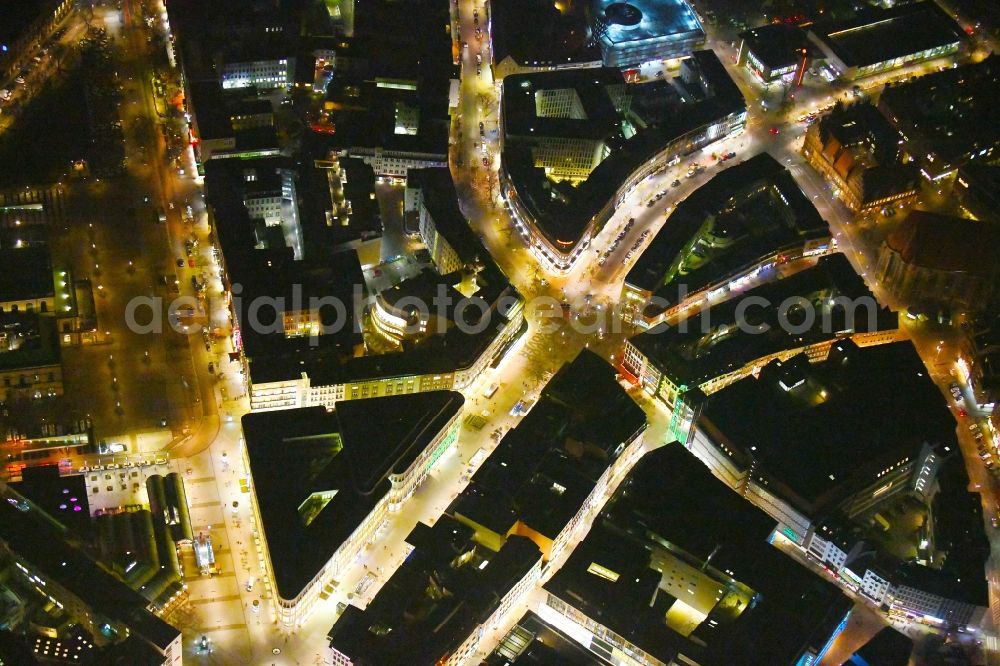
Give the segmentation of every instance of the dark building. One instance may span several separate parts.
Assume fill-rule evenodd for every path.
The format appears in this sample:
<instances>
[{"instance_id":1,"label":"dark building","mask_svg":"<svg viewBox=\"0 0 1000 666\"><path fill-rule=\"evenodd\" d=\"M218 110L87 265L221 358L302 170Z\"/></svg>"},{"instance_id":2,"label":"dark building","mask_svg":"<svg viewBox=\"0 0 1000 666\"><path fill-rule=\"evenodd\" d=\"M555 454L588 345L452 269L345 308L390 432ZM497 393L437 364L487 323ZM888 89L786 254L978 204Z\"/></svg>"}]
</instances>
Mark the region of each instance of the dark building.
<instances>
[{"instance_id":1,"label":"dark building","mask_svg":"<svg viewBox=\"0 0 1000 666\"><path fill-rule=\"evenodd\" d=\"M909 663L914 646L913 640L890 626L880 631L845 662L847 666L873 666L877 664L887 666L905 666Z\"/></svg>"},{"instance_id":2,"label":"dark building","mask_svg":"<svg viewBox=\"0 0 1000 666\"><path fill-rule=\"evenodd\" d=\"M849 340L839 340L831 346L824 362L811 363L805 354L783 361L776 360L763 367L756 378L749 376L708 397L698 419L698 432L690 448L725 480L748 496L760 498L776 511L774 515L804 540L812 525L836 514L855 516L900 493L913 492L923 501L930 501L936 489L924 476L935 474L942 458L955 447L954 420L909 341L860 348ZM897 415L892 420L879 417L887 413Z\"/></svg>"},{"instance_id":3,"label":"dark building","mask_svg":"<svg viewBox=\"0 0 1000 666\"><path fill-rule=\"evenodd\" d=\"M503 437L494 453L477 471L469 485L450 506L446 513L475 528L479 540L496 548L510 535L517 534L533 539L547 560L555 559L570 543L590 505L600 499L641 452L641 435L647 425L645 415L615 379L614 369L595 353L585 349L570 364L563 366L543 389L540 398L518 425Z\"/></svg>"},{"instance_id":4,"label":"dark building","mask_svg":"<svg viewBox=\"0 0 1000 666\"><path fill-rule=\"evenodd\" d=\"M747 109L741 93L713 51L697 51L681 62L680 77L675 81L627 85L619 72L611 69L548 72L510 76L503 80L501 119L501 154L500 187L518 230L530 240L530 248L536 259L563 273L573 265L631 190L648 176L665 168L669 160L695 151L744 127Z\"/></svg>"},{"instance_id":5,"label":"dark building","mask_svg":"<svg viewBox=\"0 0 1000 666\"><path fill-rule=\"evenodd\" d=\"M253 479L254 507L266 546L268 576L274 585L279 620L288 627L302 622L331 581L335 580L366 544L370 542L390 511L398 510L457 437L458 419L464 400L460 394L443 390L425 393L340 402L335 413L319 406L248 414L243 417L247 464Z\"/></svg>"},{"instance_id":6,"label":"dark building","mask_svg":"<svg viewBox=\"0 0 1000 666\"><path fill-rule=\"evenodd\" d=\"M58 466L29 466L21 471L21 482L10 482L10 487L28 499L46 513L54 517L77 536L89 541L93 534L90 509L84 475L74 474L62 475Z\"/></svg>"},{"instance_id":7,"label":"dark building","mask_svg":"<svg viewBox=\"0 0 1000 666\"><path fill-rule=\"evenodd\" d=\"M148 601L86 554L65 528L35 505L5 484L0 484L0 562L25 581L40 580L45 588L41 593L46 601L58 606L60 612L77 624L102 655L103 663L123 663L172 666L181 662L181 633L148 611ZM115 661L128 655L126 662Z\"/></svg>"},{"instance_id":8,"label":"dark building","mask_svg":"<svg viewBox=\"0 0 1000 666\"><path fill-rule=\"evenodd\" d=\"M674 324L663 323L626 341L622 366L647 392L663 401L672 411L686 391L697 388L710 394L752 374L771 361L805 353L812 359L824 358L833 343L848 336L862 345L876 345L900 339L897 313L881 307L843 254L837 253L820 259L816 265L775 281L751 289L704 309ZM788 307L797 301L799 307Z\"/></svg>"},{"instance_id":9,"label":"dark building","mask_svg":"<svg viewBox=\"0 0 1000 666\"><path fill-rule=\"evenodd\" d=\"M471 529L444 515L431 527L419 522L405 541L413 550L364 610L349 605L329 632L330 644L338 663L356 666L378 666L401 663L455 665L461 663L474 652L485 629L502 620L515 603L532 588L540 569L541 555L537 547L527 538L512 535L497 551L476 542Z\"/></svg>"},{"instance_id":10,"label":"dark building","mask_svg":"<svg viewBox=\"0 0 1000 666\"><path fill-rule=\"evenodd\" d=\"M960 167L953 186L953 192L965 212L975 219L1000 223L1000 166L990 166L983 164L973 163Z\"/></svg>"},{"instance_id":11,"label":"dark building","mask_svg":"<svg viewBox=\"0 0 1000 666\"><path fill-rule=\"evenodd\" d=\"M1000 223L972 220L914 210L886 239L882 247L876 274L878 281L903 304L947 311L989 311L1000 293Z\"/></svg>"},{"instance_id":12,"label":"dark building","mask_svg":"<svg viewBox=\"0 0 1000 666\"><path fill-rule=\"evenodd\" d=\"M880 95L878 108L904 138L905 150L920 167L922 175L927 179L935 181L954 174L956 169L970 162L989 163L1000 159L1000 108L993 102L1000 94L1000 55L992 54L985 60L925 75L905 83L887 86Z\"/></svg>"},{"instance_id":13,"label":"dark building","mask_svg":"<svg viewBox=\"0 0 1000 666\"><path fill-rule=\"evenodd\" d=\"M52 398L63 394L61 347L54 319L35 312L0 312L0 385L0 402L7 405L13 405L22 400L37 400Z\"/></svg>"},{"instance_id":14,"label":"dark building","mask_svg":"<svg viewBox=\"0 0 1000 666\"><path fill-rule=\"evenodd\" d=\"M706 289L723 287L731 280L761 276L765 270L776 271L779 265L801 257L827 253L831 247L828 226L798 187L788 171L766 152L737 165L727 168L678 204L670 215L669 220L653 238L624 278L623 295L637 311L633 316L647 327L657 324L668 315L698 304Z\"/></svg>"},{"instance_id":15,"label":"dark building","mask_svg":"<svg viewBox=\"0 0 1000 666\"><path fill-rule=\"evenodd\" d=\"M741 43L739 49L737 63L744 66L761 82L766 84L783 79L793 80L799 83L811 60L811 52L816 48L811 46L804 30L796 25L784 23L773 23L751 29L740 34Z\"/></svg>"},{"instance_id":16,"label":"dark building","mask_svg":"<svg viewBox=\"0 0 1000 666\"><path fill-rule=\"evenodd\" d=\"M324 110L313 126L328 148L343 156L363 159L381 177L402 181L410 168L447 166L451 107L458 99L452 92L452 81L458 77L453 59L448 4L410 0L402 1L378 0L354 4L352 31L336 49L331 82L327 86Z\"/></svg>"},{"instance_id":17,"label":"dark building","mask_svg":"<svg viewBox=\"0 0 1000 666\"><path fill-rule=\"evenodd\" d=\"M578 639L596 655L605 659L618 652L635 655L638 661L713 665L750 664L794 664L801 657L816 657L852 605L836 588L771 545L775 522L724 485L682 446L668 445L646 454L630 473L582 543L578 545L563 567L545 584L544 614L556 627Z\"/></svg>"},{"instance_id":18,"label":"dark building","mask_svg":"<svg viewBox=\"0 0 1000 666\"><path fill-rule=\"evenodd\" d=\"M583 0L575 0L562 10L544 0L525 0L516 4L504 3L490 5L489 24L492 41L492 63L494 79L500 80L511 74L535 70L564 69L601 66L601 51L591 38Z\"/></svg>"}]
</instances>

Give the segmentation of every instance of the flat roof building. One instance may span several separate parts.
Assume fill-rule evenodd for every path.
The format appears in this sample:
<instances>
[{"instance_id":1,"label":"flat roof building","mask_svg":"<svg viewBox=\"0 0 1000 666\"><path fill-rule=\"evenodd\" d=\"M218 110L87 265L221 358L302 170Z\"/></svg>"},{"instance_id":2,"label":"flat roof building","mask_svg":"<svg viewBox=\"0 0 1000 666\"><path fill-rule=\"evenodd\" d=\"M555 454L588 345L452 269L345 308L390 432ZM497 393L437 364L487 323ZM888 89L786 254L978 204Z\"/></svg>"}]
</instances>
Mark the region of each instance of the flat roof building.
<instances>
[{"instance_id":1,"label":"flat roof building","mask_svg":"<svg viewBox=\"0 0 1000 666\"><path fill-rule=\"evenodd\" d=\"M831 246L828 226L798 187L791 175L781 164L767 153L761 153L738 165L727 168L678 204L668 217L668 221L652 239L625 277L624 294L636 312L632 315L645 327L653 326L680 309L696 306L704 290L746 276L754 271L776 270L779 265L804 256L814 256L828 252Z\"/></svg>"},{"instance_id":2,"label":"flat roof building","mask_svg":"<svg viewBox=\"0 0 1000 666\"><path fill-rule=\"evenodd\" d=\"M967 215L976 219L995 222L1000 222L1000 166L992 166L976 163L970 163L959 168L953 187L953 192Z\"/></svg>"},{"instance_id":3,"label":"flat roof building","mask_svg":"<svg viewBox=\"0 0 1000 666\"><path fill-rule=\"evenodd\" d=\"M702 45L705 39L705 33L693 9L685 0L590 0L589 9L592 39L599 44L605 66L623 68L637 66L647 62L679 58L690 54Z\"/></svg>"},{"instance_id":4,"label":"flat roof building","mask_svg":"<svg viewBox=\"0 0 1000 666\"><path fill-rule=\"evenodd\" d=\"M456 307L464 301L464 297L456 287L461 287L462 274L439 275L432 270L426 269L415 276L377 294L371 309L372 331L378 333L391 344L400 345L419 341L433 335L443 335L453 326L475 327L479 321L480 311L474 312L467 308L460 312Z\"/></svg>"},{"instance_id":5,"label":"flat roof building","mask_svg":"<svg viewBox=\"0 0 1000 666\"><path fill-rule=\"evenodd\" d=\"M412 550L364 610L349 605L328 633L335 663L353 666L378 666L401 663L459 665L474 653L485 630L500 622L536 581L540 570L541 553L529 539L514 534L496 550L476 542L472 530L443 514L432 528L419 522L405 541Z\"/></svg>"},{"instance_id":6,"label":"flat roof building","mask_svg":"<svg viewBox=\"0 0 1000 666\"><path fill-rule=\"evenodd\" d=\"M845 20L818 22L809 27L808 36L822 53L828 64L845 79L852 80L897 69L911 63L956 53L966 40L966 36L959 25L933 1L925 1L901 4L889 9L867 8L859 12L855 18Z\"/></svg>"},{"instance_id":7,"label":"flat roof building","mask_svg":"<svg viewBox=\"0 0 1000 666\"><path fill-rule=\"evenodd\" d=\"M24 578L25 584L41 591L45 602L55 605L90 636L93 643L112 664L114 655L128 655L127 663L174 666L182 662L181 632L147 611L148 601L110 573L82 550L61 524L4 483L0 482L0 549L0 561L11 567L11 575ZM43 589L33 584L40 580Z\"/></svg>"},{"instance_id":8,"label":"flat roof building","mask_svg":"<svg viewBox=\"0 0 1000 666\"><path fill-rule=\"evenodd\" d=\"M303 622L320 598L324 587L337 579L365 544L370 542L390 512L398 511L438 459L455 442L463 399L459 393L441 391L343 402L331 413L321 406L248 414L243 417L246 457L252 480L254 504L266 545L267 569L274 586L279 621L290 627Z\"/></svg>"},{"instance_id":9,"label":"flat roof building","mask_svg":"<svg viewBox=\"0 0 1000 666\"><path fill-rule=\"evenodd\" d=\"M849 340L840 340L833 344L825 361L811 363L805 355L769 362L756 377L747 377L707 397L698 420L699 436L692 447L712 469L720 468L716 461L726 457L732 466L748 472L744 484L758 483L811 521L822 520L836 512L850 510L847 502L890 472L923 457L922 448L926 445L942 454L955 447L955 422L910 341L861 348ZM897 489L916 483L929 499L932 489L911 478Z\"/></svg>"},{"instance_id":10,"label":"flat roof building","mask_svg":"<svg viewBox=\"0 0 1000 666\"><path fill-rule=\"evenodd\" d=\"M1000 94L1000 55L992 54L984 60L928 74L907 82L886 86L879 98L878 109L904 138L904 149L919 165L925 179L936 181L953 174L957 168L971 162L990 163L1000 157L1000 108L993 102Z\"/></svg>"},{"instance_id":11,"label":"flat roof building","mask_svg":"<svg viewBox=\"0 0 1000 666\"><path fill-rule=\"evenodd\" d=\"M520 233L528 239L530 249L537 259L559 273L568 271L629 193L648 176L666 168L666 163L677 156L688 154L743 128L746 116L745 100L720 61L711 51L698 51L682 61L678 81L626 84L621 74L612 68L550 72L510 76L504 79L500 125L501 141L500 189Z\"/></svg>"},{"instance_id":12,"label":"flat roof building","mask_svg":"<svg viewBox=\"0 0 1000 666\"><path fill-rule=\"evenodd\" d=\"M741 41L736 62L744 66L763 84L791 77L798 81L809 64L813 50L804 30L796 25L785 23L772 23L748 30L739 34Z\"/></svg>"},{"instance_id":13,"label":"flat roof building","mask_svg":"<svg viewBox=\"0 0 1000 666\"><path fill-rule=\"evenodd\" d=\"M61 347L54 319L35 312L0 312L0 402L6 405L13 405L17 399L39 400L61 395L63 391L61 353Z\"/></svg>"},{"instance_id":14,"label":"flat roof building","mask_svg":"<svg viewBox=\"0 0 1000 666\"><path fill-rule=\"evenodd\" d=\"M786 359L803 352L815 359L824 359L832 343L848 336L861 344L880 344L900 339L897 314L881 307L843 254L836 253L820 259L816 265L784 278L732 296L671 325L664 323L627 340L622 365L650 394L662 400L672 409L685 391L696 388L710 394L757 371L773 359Z\"/></svg>"},{"instance_id":15,"label":"flat roof building","mask_svg":"<svg viewBox=\"0 0 1000 666\"><path fill-rule=\"evenodd\" d=\"M492 41L490 53L494 79L498 81L511 74L555 69L588 68L599 67L602 62L601 50L591 39L584 2L574 2L564 6L556 6L545 0L524 0L516 4L500 3L489 6L489 33Z\"/></svg>"},{"instance_id":16,"label":"flat roof building","mask_svg":"<svg viewBox=\"0 0 1000 666\"><path fill-rule=\"evenodd\" d=\"M586 538L578 545L563 567L543 586L547 595L539 611L540 616L605 660L618 653L631 654L641 663L695 663L707 666L751 663L790 664L808 653L815 657L850 608L851 602L833 586L772 545L774 521L721 483L682 446L668 445L646 454L635 466Z\"/></svg>"},{"instance_id":17,"label":"flat roof building","mask_svg":"<svg viewBox=\"0 0 1000 666\"><path fill-rule=\"evenodd\" d=\"M356 3L353 10L353 28L335 50L335 75L327 87L324 107L312 127L328 148L342 155L360 158L373 168L377 176L402 182L410 168L447 167L449 132L452 111L451 84L458 78L453 55L448 4L429 4L420 0L395 1L378 0L374 2Z\"/></svg>"},{"instance_id":18,"label":"flat roof building","mask_svg":"<svg viewBox=\"0 0 1000 666\"><path fill-rule=\"evenodd\" d=\"M500 544L510 534L521 534L535 541L547 561L554 559L566 548L590 505L599 502L641 452L642 435L647 425L645 414L617 382L613 368L593 352L584 349L572 362L562 367L544 388L538 401L516 427L505 435L492 455L477 471L470 483L447 510L448 514L477 529L477 538L486 543Z\"/></svg>"},{"instance_id":19,"label":"flat roof building","mask_svg":"<svg viewBox=\"0 0 1000 666\"><path fill-rule=\"evenodd\" d=\"M628 468L641 450L641 435L647 426L645 415L616 381L614 369L592 351L584 350L570 363L562 367L543 389L539 400L517 426L507 433L491 456L477 471L469 485L447 510L449 514L475 527L480 539L497 543L510 534L521 534L535 540L547 561L555 559L568 544L588 505L600 499L622 470Z\"/></svg>"},{"instance_id":20,"label":"flat roof building","mask_svg":"<svg viewBox=\"0 0 1000 666\"><path fill-rule=\"evenodd\" d=\"M55 284L50 255L48 247L39 244L25 247L9 246L0 248L0 265L5 268L0 276L0 312L22 311L53 312Z\"/></svg>"},{"instance_id":21,"label":"flat roof building","mask_svg":"<svg viewBox=\"0 0 1000 666\"><path fill-rule=\"evenodd\" d=\"M872 638L855 652L851 660L847 662L851 666L866 664L904 664L909 663L914 647L914 640L890 626L881 630Z\"/></svg>"}]
</instances>

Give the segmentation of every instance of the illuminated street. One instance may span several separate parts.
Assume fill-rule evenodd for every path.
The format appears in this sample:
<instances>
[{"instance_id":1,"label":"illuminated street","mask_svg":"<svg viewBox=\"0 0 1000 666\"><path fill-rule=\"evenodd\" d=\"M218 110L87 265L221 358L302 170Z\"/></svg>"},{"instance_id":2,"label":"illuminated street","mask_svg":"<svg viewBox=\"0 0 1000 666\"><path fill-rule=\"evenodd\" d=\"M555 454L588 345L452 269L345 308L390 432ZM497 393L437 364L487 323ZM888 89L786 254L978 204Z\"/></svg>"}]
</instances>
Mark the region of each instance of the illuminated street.
<instances>
[{"instance_id":1,"label":"illuminated street","mask_svg":"<svg viewBox=\"0 0 1000 666\"><path fill-rule=\"evenodd\" d=\"M974 432L990 432L989 413L978 409L965 359L965 312L944 323L914 315L878 274L884 245L896 225L882 207L857 215L803 153L808 115L863 96L876 103L884 86L947 69L960 60L955 55L930 59L857 81L829 81L805 71L801 88L786 82L765 86L738 62L740 31L729 25L705 22L705 48L714 51L746 100L746 128L718 138L641 181L621 201L580 258L564 275L550 271L534 257L528 232L520 232L500 191L499 172L503 140L499 104L503 81L494 81L490 5L480 0L449 1L459 82L448 131L448 162L463 213L506 277L525 299L526 333L460 391L466 400L457 441L398 511L393 511L370 542L325 591L304 622L290 630L279 622L276 591L268 576L266 541L257 521L240 420L251 408L243 345L231 319L231 287L205 192L204 164L178 68L169 67L163 46L172 41L164 0L124 0L71 11L59 24L61 31L2 104L1 137L79 57L85 37L98 34L110 41L125 157L121 174L106 179L67 173L57 184L16 189L10 196L13 203L46 201L52 255L93 288L97 326L60 344L65 412L77 422L92 422L95 447L53 448L36 461L86 472L143 467L145 471L174 472L184 481L193 534L210 538L215 558L210 574L187 542L178 547L184 591L161 616L182 633L183 659L194 664L334 664L327 632L350 604L364 610L412 552L405 540L419 523L434 526L506 434L523 419L514 406L535 405L550 378L586 348L620 368L626 340L641 330L622 318L624 278L679 204L726 168L767 152L785 168L828 226L835 243L880 302L900 312L900 322L957 421L958 439L973 491L980 494L991 555L988 565L990 610L976 630L956 637L920 618L892 616L780 533L772 545L826 581L838 586L854 606L847 628L836 636L819 664L841 664L884 626L893 626L920 646L931 635L947 635L986 663L1000 664L1000 527L1000 480L986 468ZM401 184L379 175L374 192L383 225L377 261L362 264L365 279L375 292L417 275L421 242L403 226L408 194ZM465 665L488 658L527 609L545 616L545 583L567 560L630 471L631 465L620 471L574 529L566 547L501 622L488 627ZM647 416L641 449L646 454L674 440L673 413L639 384L620 376L623 387ZM705 298L711 306L772 281L815 267L816 259L799 259L732 292ZM0 442L12 481L22 473L22 445L13 429L10 441ZM254 249L274 250L275 223L253 227ZM118 509L150 503L144 488L128 491L123 479ZM322 382L310 377L295 399L317 401ZM983 62L993 41L983 36L968 60ZM675 61L669 70L635 68L641 77L678 76ZM934 197L936 182L921 179L914 200ZM407 89L409 83L379 77L377 87ZM395 132L400 135L407 109L398 102ZM269 156L291 161L292 148ZM337 359L371 352L355 348ZM324 98L317 92L310 98L319 109ZM282 103L275 115L294 113Z\"/></svg>"}]
</instances>

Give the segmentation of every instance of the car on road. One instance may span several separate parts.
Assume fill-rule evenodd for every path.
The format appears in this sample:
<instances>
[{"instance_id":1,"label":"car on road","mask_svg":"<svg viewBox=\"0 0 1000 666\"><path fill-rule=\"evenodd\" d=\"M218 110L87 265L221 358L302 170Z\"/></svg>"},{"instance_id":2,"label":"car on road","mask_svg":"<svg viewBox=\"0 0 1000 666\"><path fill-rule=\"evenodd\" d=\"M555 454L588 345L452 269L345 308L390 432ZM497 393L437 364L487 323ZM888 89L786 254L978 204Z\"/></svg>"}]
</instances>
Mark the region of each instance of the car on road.
<instances>
[{"instance_id":1,"label":"car on road","mask_svg":"<svg viewBox=\"0 0 1000 666\"><path fill-rule=\"evenodd\" d=\"M677 187L681 185L681 181L679 179L675 179L671 184L672 187Z\"/></svg>"},{"instance_id":2,"label":"car on road","mask_svg":"<svg viewBox=\"0 0 1000 666\"><path fill-rule=\"evenodd\" d=\"M770 127L769 132L772 136L780 134L779 133L779 129L776 127Z\"/></svg>"}]
</instances>

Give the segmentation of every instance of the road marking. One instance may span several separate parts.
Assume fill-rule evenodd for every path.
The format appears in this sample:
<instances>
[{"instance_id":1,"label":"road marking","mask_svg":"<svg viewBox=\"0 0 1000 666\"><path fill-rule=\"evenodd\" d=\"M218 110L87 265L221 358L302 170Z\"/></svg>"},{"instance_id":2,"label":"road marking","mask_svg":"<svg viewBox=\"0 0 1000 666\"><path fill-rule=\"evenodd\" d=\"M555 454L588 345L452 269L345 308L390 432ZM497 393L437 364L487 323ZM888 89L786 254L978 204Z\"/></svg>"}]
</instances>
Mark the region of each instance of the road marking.
<instances>
[{"instance_id":1,"label":"road marking","mask_svg":"<svg viewBox=\"0 0 1000 666\"><path fill-rule=\"evenodd\" d=\"M203 483L215 481L215 477L201 477L203 478L192 479L187 481L187 483Z\"/></svg>"},{"instance_id":2,"label":"road marking","mask_svg":"<svg viewBox=\"0 0 1000 666\"><path fill-rule=\"evenodd\" d=\"M212 501L196 503L189 505L192 509L209 507L212 506L221 506L221 501L217 500L216 501Z\"/></svg>"}]
</instances>

